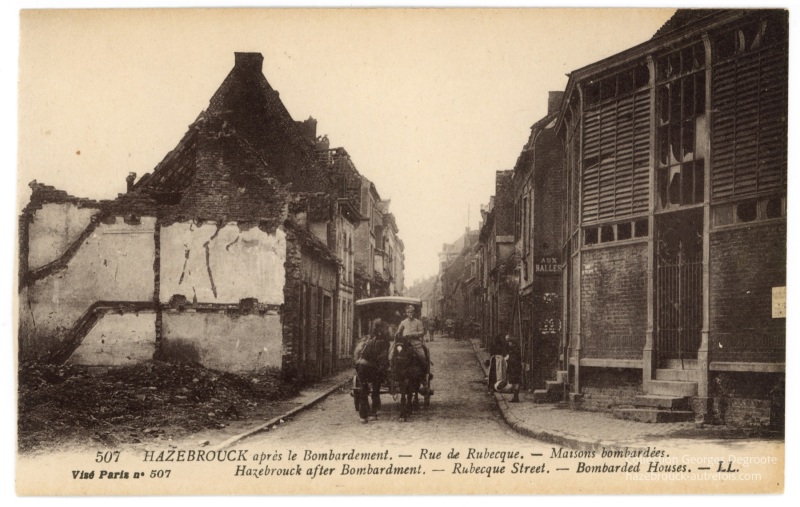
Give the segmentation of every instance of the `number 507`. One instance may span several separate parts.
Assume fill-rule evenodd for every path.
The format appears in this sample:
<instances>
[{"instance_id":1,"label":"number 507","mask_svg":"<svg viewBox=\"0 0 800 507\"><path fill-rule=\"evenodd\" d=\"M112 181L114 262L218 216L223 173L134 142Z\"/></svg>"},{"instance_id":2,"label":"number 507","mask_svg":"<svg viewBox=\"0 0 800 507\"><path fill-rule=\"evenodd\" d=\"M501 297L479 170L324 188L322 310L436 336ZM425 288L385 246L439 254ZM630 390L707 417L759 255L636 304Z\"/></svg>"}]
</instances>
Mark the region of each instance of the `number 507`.
<instances>
[{"instance_id":1,"label":"number 507","mask_svg":"<svg viewBox=\"0 0 800 507\"><path fill-rule=\"evenodd\" d=\"M105 463L118 462L121 452L119 451L107 451L103 452L98 450L95 461L98 463Z\"/></svg>"}]
</instances>

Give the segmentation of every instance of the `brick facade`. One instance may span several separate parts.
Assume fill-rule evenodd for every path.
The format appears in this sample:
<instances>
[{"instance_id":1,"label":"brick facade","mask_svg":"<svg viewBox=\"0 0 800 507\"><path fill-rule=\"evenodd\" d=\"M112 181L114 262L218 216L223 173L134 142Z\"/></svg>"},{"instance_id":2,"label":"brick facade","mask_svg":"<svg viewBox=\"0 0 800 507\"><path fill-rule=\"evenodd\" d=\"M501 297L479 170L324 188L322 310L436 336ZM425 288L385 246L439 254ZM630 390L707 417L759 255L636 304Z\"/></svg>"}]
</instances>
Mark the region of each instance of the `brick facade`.
<instances>
[{"instance_id":1,"label":"brick facade","mask_svg":"<svg viewBox=\"0 0 800 507\"><path fill-rule=\"evenodd\" d=\"M581 324L583 357L611 359L640 359L645 342L647 318L647 273L646 244L639 243L584 251L581 278Z\"/></svg>"},{"instance_id":2,"label":"brick facade","mask_svg":"<svg viewBox=\"0 0 800 507\"><path fill-rule=\"evenodd\" d=\"M775 393L785 367L785 318L773 318L773 288L786 289L786 224L787 12L778 10L681 10L649 41L571 73L556 125L564 151L563 251L564 266L566 336L571 345L570 378L575 393L589 392L596 369L604 367L610 380L620 366L619 385L629 385L632 368L641 365L639 385L645 394L697 392L691 404L698 419L742 425L776 424ZM724 394L717 384L722 380L734 394ZM748 392L747 383L765 384ZM619 400L630 398L620 391Z\"/></svg>"},{"instance_id":3,"label":"brick facade","mask_svg":"<svg viewBox=\"0 0 800 507\"><path fill-rule=\"evenodd\" d=\"M624 406L632 406L636 397L643 394L640 369L633 369L584 368L581 372L583 384L581 391L583 398L576 408L592 411L610 411L617 407Z\"/></svg>"},{"instance_id":4,"label":"brick facade","mask_svg":"<svg viewBox=\"0 0 800 507\"><path fill-rule=\"evenodd\" d=\"M712 341L710 348L711 361L778 362L785 362L786 319L772 317L772 288L786 285L786 222L782 222L715 231L710 236L711 243L710 294L710 330Z\"/></svg>"}]
</instances>

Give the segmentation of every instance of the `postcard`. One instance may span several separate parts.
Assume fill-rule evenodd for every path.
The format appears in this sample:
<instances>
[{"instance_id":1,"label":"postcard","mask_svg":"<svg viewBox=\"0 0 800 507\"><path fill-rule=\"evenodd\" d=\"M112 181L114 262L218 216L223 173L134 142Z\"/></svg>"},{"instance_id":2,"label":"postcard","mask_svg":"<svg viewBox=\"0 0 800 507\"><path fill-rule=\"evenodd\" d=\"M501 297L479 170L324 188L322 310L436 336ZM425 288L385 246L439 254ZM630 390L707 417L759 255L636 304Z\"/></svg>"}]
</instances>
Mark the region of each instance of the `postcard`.
<instances>
[{"instance_id":1,"label":"postcard","mask_svg":"<svg viewBox=\"0 0 800 507\"><path fill-rule=\"evenodd\" d=\"M21 496L128 495L285 495L781 493L785 490L789 11L778 9L609 9L479 8L251 9L23 9L20 14L16 267L14 293L17 412L16 491Z\"/></svg>"}]
</instances>

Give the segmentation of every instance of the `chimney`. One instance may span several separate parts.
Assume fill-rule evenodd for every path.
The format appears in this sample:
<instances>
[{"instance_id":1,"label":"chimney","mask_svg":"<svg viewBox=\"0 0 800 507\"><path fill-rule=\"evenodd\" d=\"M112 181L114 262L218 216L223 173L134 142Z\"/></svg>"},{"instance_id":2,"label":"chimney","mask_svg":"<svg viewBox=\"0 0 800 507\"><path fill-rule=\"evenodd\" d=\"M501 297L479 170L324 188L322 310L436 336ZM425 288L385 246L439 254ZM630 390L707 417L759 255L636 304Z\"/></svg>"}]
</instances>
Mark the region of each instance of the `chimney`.
<instances>
[{"instance_id":1,"label":"chimney","mask_svg":"<svg viewBox=\"0 0 800 507\"><path fill-rule=\"evenodd\" d=\"M316 133L317 127L317 120L310 116L307 120L295 122L302 133L304 137L312 142L317 143L317 137Z\"/></svg>"},{"instance_id":2,"label":"chimney","mask_svg":"<svg viewBox=\"0 0 800 507\"><path fill-rule=\"evenodd\" d=\"M548 97L548 115L553 113L558 112L564 95L564 91L550 91Z\"/></svg>"},{"instance_id":3,"label":"chimney","mask_svg":"<svg viewBox=\"0 0 800 507\"><path fill-rule=\"evenodd\" d=\"M135 179L136 179L136 173L134 172L129 172L128 176L126 178L126 186L127 192L131 192L133 188Z\"/></svg>"},{"instance_id":4,"label":"chimney","mask_svg":"<svg viewBox=\"0 0 800 507\"><path fill-rule=\"evenodd\" d=\"M236 68L250 72L256 72L261 73L262 69L263 57L261 53L249 52L235 52L235 68Z\"/></svg>"}]
</instances>

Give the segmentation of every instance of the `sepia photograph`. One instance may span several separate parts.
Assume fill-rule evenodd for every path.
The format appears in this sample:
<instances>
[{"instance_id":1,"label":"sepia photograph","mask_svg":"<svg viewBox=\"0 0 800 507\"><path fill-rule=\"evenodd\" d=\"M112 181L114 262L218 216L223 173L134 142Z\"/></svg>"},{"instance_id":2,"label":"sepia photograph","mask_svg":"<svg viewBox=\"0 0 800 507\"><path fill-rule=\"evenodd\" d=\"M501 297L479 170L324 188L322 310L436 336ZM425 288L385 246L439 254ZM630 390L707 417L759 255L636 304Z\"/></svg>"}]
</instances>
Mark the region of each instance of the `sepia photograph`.
<instances>
[{"instance_id":1,"label":"sepia photograph","mask_svg":"<svg viewBox=\"0 0 800 507\"><path fill-rule=\"evenodd\" d=\"M18 9L16 177L6 190L9 210L14 202L10 340L16 430L14 483L18 496L290 495L784 494L786 484L788 174L789 156L789 9L751 8L464 8L276 8Z\"/></svg>"}]
</instances>

